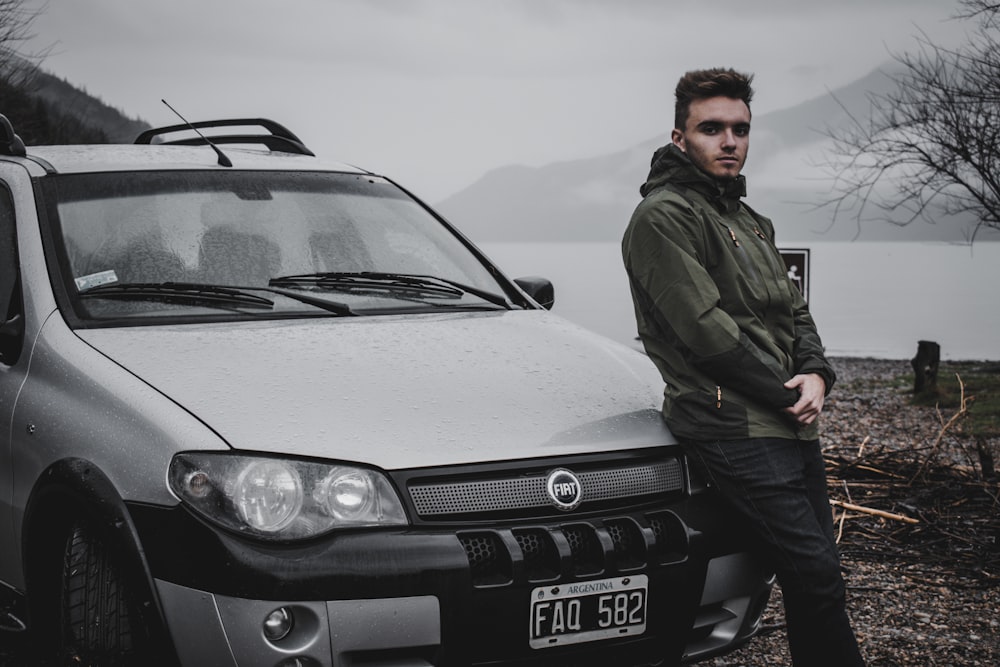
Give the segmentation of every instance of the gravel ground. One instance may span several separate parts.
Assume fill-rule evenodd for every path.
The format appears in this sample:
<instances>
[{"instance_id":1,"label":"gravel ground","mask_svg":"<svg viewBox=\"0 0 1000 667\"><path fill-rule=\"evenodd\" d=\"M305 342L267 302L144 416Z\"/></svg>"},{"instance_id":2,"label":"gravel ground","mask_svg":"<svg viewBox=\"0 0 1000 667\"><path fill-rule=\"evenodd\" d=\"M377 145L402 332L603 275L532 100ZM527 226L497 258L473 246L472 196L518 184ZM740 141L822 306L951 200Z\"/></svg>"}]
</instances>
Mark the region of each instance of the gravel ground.
<instances>
[{"instance_id":1,"label":"gravel ground","mask_svg":"<svg viewBox=\"0 0 1000 667\"><path fill-rule=\"evenodd\" d=\"M869 666L998 667L1000 656L1000 487L995 480L986 484L980 477L967 440L949 429L924 472L927 481L910 484L911 475L930 454L930 446L941 431L942 420L935 408L909 406L910 389L891 380L911 372L909 362L862 359L833 359L839 379L825 406L821 432L828 465L830 498L921 520L918 525L835 508L852 623ZM772 667L791 664L787 649L779 589L766 610L763 633L738 652L705 663L717 667ZM858 462L880 472L860 475ZM1000 455L1000 441L986 443Z\"/></svg>"}]
</instances>

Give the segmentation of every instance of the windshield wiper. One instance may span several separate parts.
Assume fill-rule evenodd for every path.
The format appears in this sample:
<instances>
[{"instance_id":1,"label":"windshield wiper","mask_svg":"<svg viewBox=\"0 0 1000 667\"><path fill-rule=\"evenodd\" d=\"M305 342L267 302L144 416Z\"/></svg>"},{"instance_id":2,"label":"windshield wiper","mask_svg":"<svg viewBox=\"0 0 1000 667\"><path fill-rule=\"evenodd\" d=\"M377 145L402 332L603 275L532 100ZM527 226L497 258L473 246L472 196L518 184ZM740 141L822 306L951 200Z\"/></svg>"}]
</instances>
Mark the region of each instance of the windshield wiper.
<instances>
[{"instance_id":1,"label":"windshield wiper","mask_svg":"<svg viewBox=\"0 0 1000 667\"><path fill-rule=\"evenodd\" d=\"M270 286L274 287L346 290L406 291L449 298L458 298L469 293L488 302L507 309L511 307L507 299L500 295L455 281L428 275L374 272L324 272L322 273L291 275L274 278L269 281Z\"/></svg>"},{"instance_id":2,"label":"windshield wiper","mask_svg":"<svg viewBox=\"0 0 1000 667\"><path fill-rule=\"evenodd\" d=\"M282 295L294 300L340 315L354 315L349 306L325 299L314 298L285 290L260 287L236 287L194 283L166 282L162 283L128 283L103 285L80 292L80 296L121 299L150 300L212 306L240 306L273 309L274 301L251 293L246 290L258 290Z\"/></svg>"},{"instance_id":3,"label":"windshield wiper","mask_svg":"<svg viewBox=\"0 0 1000 667\"><path fill-rule=\"evenodd\" d=\"M322 298L315 298L304 295L298 292L293 292L285 289L263 288L258 288L273 293L282 295L305 304L314 306L339 315L352 316L357 314L348 305Z\"/></svg>"},{"instance_id":4,"label":"windshield wiper","mask_svg":"<svg viewBox=\"0 0 1000 667\"><path fill-rule=\"evenodd\" d=\"M272 300L234 288L221 286L189 283L166 282L162 283L128 283L101 285L80 292L80 297L90 297L133 300L151 300L213 306L239 306L272 309L275 304Z\"/></svg>"}]
</instances>

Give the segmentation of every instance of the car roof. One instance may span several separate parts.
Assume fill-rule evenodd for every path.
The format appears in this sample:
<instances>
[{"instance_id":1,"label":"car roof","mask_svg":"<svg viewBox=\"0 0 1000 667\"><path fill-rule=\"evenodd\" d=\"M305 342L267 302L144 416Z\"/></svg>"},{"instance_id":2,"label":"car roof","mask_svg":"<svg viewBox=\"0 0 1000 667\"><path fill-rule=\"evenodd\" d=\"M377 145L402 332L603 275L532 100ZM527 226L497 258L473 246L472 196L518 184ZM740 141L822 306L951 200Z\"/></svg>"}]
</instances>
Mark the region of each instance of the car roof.
<instances>
[{"instance_id":1,"label":"car roof","mask_svg":"<svg viewBox=\"0 0 1000 667\"><path fill-rule=\"evenodd\" d=\"M35 162L52 174L140 171L145 170L197 170L214 169L225 170L231 168L220 165L217 155L210 146L139 145L119 144L26 146L27 159ZM289 170L332 171L365 174L370 172L348 164L321 159L306 155L225 146L221 149L232 164L232 168L260 170Z\"/></svg>"},{"instance_id":2,"label":"car roof","mask_svg":"<svg viewBox=\"0 0 1000 667\"><path fill-rule=\"evenodd\" d=\"M132 144L60 145L26 147L7 118L0 113L0 157L33 165L32 172L40 167L48 174L111 172L129 172L147 170L193 170L238 168L242 169L332 171L360 174L371 174L365 170L343 163L319 160L291 130L272 120L264 118L240 118L203 121L150 129L141 133Z\"/></svg>"}]
</instances>

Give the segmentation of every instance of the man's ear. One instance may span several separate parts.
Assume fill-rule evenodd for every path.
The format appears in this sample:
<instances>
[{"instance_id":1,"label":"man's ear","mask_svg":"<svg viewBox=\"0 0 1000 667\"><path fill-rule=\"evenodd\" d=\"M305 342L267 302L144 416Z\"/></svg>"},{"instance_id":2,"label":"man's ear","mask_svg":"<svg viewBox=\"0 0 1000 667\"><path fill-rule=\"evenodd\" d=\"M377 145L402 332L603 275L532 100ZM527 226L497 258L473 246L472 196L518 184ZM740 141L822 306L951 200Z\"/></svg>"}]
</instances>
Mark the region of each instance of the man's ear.
<instances>
[{"instance_id":1,"label":"man's ear","mask_svg":"<svg viewBox=\"0 0 1000 667\"><path fill-rule=\"evenodd\" d=\"M681 130L674 128L671 133L671 138L672 142L680 148L684 152L686 152L686 148L683 134Z\"/></svg>"}]
</instances>

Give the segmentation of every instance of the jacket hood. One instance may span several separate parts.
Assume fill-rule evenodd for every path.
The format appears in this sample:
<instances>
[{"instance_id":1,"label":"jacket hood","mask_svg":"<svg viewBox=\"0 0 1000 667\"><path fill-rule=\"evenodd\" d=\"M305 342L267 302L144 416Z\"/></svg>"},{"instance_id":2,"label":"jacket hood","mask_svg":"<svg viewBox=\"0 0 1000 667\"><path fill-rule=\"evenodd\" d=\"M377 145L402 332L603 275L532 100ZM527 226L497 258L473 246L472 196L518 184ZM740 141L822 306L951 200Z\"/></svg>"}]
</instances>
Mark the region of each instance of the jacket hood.
<instances>
[{"instance_id":1,"label":"jacket hood","mask_svg":"<svg viewBox=\"0 0 1000 667\"><path fill-rule=\"evenodd\" d=\"M585 330L545 311L504 312L354 318L81 330L76 333L88 343L198 418L233 448L366 463L386 469L397 469L617 450L673 443L659 412L663 385L653 364L642 354Z\"/></svg>"},{"instance_id":2,"label":"jacket hood","mask_svg":"<svg viewBox=\"0 0 1000 667\"><path fill-rule=\"evenodd\" d=\"M746 180L742 174L731 181L722 182L713 178L698 168L680 148L672 142L654 151L647 180L640 186L640 194L644 197L659 187L669 184L691 188L700 192L711 199L738 203L739 199L746 196Z\"/></svg>"}]
</instances>

